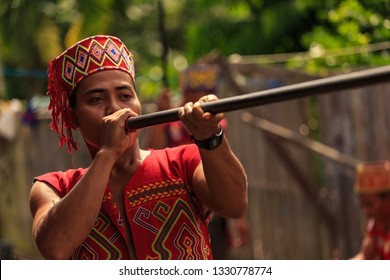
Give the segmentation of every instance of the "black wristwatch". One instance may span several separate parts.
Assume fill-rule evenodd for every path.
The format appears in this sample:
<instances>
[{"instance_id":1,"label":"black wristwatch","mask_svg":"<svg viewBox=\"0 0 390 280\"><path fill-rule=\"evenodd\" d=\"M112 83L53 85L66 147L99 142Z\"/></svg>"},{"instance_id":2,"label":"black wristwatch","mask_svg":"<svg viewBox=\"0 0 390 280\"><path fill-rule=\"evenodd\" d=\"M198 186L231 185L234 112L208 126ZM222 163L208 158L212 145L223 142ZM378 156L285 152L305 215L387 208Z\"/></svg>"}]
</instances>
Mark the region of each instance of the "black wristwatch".
<instances>
[{"instance_id":1,"label":"black wristwatch","mask_svg":"<svg viewBox=\"0 0 390 280\"><path fill-rule=\"evenodd\" d=\"M191 137L191 138L194 143L200 148L206 149L208 150L212 150L216 148L222 143L223 137L223 130L221 126L220 128L220 132L215 135L207 139L201 141L194 138L192 134Z\"/></svg>"}]
</instances>

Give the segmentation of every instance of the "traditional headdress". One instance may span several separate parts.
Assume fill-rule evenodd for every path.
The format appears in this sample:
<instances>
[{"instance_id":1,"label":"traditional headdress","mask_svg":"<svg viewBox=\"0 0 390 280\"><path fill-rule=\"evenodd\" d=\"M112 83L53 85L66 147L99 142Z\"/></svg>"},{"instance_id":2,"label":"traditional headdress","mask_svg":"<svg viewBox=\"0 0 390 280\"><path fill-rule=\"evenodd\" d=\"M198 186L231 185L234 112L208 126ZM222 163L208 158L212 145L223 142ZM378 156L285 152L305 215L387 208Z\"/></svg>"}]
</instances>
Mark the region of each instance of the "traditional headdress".
<instances>
[{"instance_id":1,"label":"traditional headdress","mask_svg":"<svg viewBox=\"0 0 390 280\"><path fill-rule=\"evenodd\" d=\"M48 89L47 94L50 98L49 110L52 109L52 119L51 128L57 132L59 136L59 146L67 144L69 153L72 147L77 150L76 144L73 138L72 130L75 126L72 119L69 104L69 97L82 80L95 72L110 70L120 70L129 74L134 82L135 76L135 71L133 57L121 40L113 36L97 35L85 39L78 42L69 48L57 57L50 61L48 65Z\"/></svg>"},{"instance_id":2,"label":"traditional headdress","mask_svg":"<svg viewBox=\"0 0 390 280\"><path fill-rule=\"evenodd\" d=\"M219 69L218 65L214 64L198 63L200 64L195 64L189 67L181 73L180 80L180 84L183 91L184 92L188 91L192 91L196 92L201 91L207 93L211 93L216 94L218 85L220 69Z\"/></svg>"},{"instance_id":3,"label":"traditional headdress","mask_svg":"<svg viewBox=\"0 0 390 280\"><path fill-rule=\"evenodd\" d=\"M378 194L388 192L390 192L390 161L381 161L377 162L372 162L362 163L357 166L356 178L355 185L355 189L358 194Z\"/></svg>"}]
</instances>

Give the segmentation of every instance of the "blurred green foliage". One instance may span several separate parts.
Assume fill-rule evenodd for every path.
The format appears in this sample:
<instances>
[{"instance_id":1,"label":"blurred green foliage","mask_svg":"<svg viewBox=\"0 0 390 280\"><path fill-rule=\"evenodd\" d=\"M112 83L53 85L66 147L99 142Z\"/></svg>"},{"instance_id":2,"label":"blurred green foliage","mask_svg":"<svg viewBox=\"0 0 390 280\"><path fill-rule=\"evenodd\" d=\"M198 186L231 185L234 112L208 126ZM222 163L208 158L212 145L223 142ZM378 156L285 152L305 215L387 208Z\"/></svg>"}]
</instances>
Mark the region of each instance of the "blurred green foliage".
<instances>
[{"instance_id":1,"label":"blurred green foliage","mask_svg":"<svg viewBox=\"0 0 390 280\"><path fill-rule=\"evenodd\" d=\"M286 66L308 72L325 75L334 70L347 70L353 68L389 64L388 44L372 48L373 44L387 42L390 38L390 2L386 0L265 0L160 0L163 5L165 18L164 33L169 49L167 60L167 73L163 71L161 32L159 25L159 11L157 7L158 0L34 0L1 0L0 7L0 63L4 69L1 73L5 76L5 94L1 97L26 99L37 93L45 94L46 80L43 74L38 77L12 75L14 69L27 69L42 73L46 68L47 62L79 39L96 34L110 34L120 37L134 54L136 63L137 87L141 99L153 99L163 86L162 79L166 75L170 88L177 91L178 72L205 55L215 50L226 56L234 54L247 55L262 55L288 53L305 53L292 56L283 62ZM350 55L344 48L350 48Z\"/></svg>"}]
</instances>

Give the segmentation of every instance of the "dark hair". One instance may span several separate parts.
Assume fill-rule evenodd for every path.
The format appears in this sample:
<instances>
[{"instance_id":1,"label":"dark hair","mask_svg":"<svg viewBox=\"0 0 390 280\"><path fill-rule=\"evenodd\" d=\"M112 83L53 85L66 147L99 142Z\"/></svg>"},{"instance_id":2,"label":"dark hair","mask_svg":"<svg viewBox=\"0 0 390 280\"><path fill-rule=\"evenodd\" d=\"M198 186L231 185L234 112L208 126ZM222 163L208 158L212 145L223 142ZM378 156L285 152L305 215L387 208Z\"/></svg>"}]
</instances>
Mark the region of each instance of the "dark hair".
<instances>
[{"instance_id":1,"label":"dark hair","mask_svg":"<svg viewBox=\"0 0 390 280\"><path fill-rule=\"evenodd\" d=\"M75 109L77 104L77 100L75 90L74 92L70 94L69 100L69 104L70 108Z\"/></svg>"}]
</instances>

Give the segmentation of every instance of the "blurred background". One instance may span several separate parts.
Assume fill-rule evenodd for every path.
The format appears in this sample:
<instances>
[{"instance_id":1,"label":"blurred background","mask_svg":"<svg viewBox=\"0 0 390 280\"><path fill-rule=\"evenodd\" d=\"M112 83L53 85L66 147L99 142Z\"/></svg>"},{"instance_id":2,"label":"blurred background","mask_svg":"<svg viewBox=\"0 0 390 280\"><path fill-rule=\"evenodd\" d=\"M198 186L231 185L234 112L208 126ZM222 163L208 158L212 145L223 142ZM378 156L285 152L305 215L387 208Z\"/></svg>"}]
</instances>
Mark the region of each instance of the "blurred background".
<instances>
[{"instance_id":1,"label":"blurred background","mask_svg":"<svg viewBox=\"0 0 390 280\"><path fill-rule=\"evenodd\" d=\"M1 259L41 259L31 239L31 217L28 205L28 195L34 176L54 170L88 166L90 159L82 144L78 153L69 154L66 148L59 149L56 134L49 129L50 115L47 110L46 85L46 69L48 61L82 38L97 34L110 34L121 38L135 57L137 91L146 113L155 109L155 98L165 88L170 88L174 97L180 99L179 72L198 61L220 65L223 70L219 92L220 98L229 97L385 65L390 63L390 2L386 0L158 0L34 0L1 0L0 5L0 237ZM230 247L230 257L234 259L346 259L358 252L364 232L364 220L353 190L355 166L361 161L389 159L390 127L390 82L351 89L340 89L329 93L266 105L225 114L229 124L228 136L233 149L242 162L248 174L249 186L249 208L246 215L251 227L248 243Z\"/></svg>"}]
</instances>

